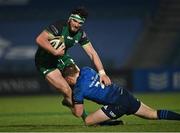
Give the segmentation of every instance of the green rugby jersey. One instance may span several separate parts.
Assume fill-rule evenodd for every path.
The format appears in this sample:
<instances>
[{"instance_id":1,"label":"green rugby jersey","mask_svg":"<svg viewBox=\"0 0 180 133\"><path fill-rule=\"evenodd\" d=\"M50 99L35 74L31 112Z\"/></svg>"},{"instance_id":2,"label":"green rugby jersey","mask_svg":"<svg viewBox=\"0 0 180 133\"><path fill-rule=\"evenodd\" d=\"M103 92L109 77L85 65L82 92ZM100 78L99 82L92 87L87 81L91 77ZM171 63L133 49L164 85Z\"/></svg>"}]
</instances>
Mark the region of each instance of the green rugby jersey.
<instances>
[{"instance_id":1,"label":"green rugby jersey","mask_svg":"<svg viewBox=\"0 0 180 133\"><path fill-rule=\"evenodd\" d=\"M49 33L50 37L59 36L61 37L60 41L65 44L66 48L65 49L65 54L62 56L55 56L50 53L39 46L37 51L36 52L35 58L36 66L41 72L42 73L47 74L44 72L48 70L48 72L56 68L58 68L61 70L63 70L64 66L73 61L69 55L67 54L67 50L76 44L80 44L82 46L90 42L85 32L81 29L78 32L74 33L70 32L67 23L63 21L58 21L54 23L45 28L45 32L46 31Z\"/></svg>"},{"instance_id":2,"label":"green rugby jersey","mask_svg":"<svg viewBox=\"0 0 180 133\"><path fill-rule=\"evenodd\" d=\"M51 34L51 35L55 36L59 36L64 39L60 39L62 42L63 44L63 41L66 47L65 50L65 54L67 51L67 50L76 44L80 44L82 46L90 42L87 36L86 37L86 33L81 29L76 33L71 33L68 28L68 24L66 22L62 21L58 21L54 23L49 25L45 30ZM38 49L39 53L41 53L41 51L45 54L49 54L49 53L40 47Z\"/></svg>"}]
</instances>

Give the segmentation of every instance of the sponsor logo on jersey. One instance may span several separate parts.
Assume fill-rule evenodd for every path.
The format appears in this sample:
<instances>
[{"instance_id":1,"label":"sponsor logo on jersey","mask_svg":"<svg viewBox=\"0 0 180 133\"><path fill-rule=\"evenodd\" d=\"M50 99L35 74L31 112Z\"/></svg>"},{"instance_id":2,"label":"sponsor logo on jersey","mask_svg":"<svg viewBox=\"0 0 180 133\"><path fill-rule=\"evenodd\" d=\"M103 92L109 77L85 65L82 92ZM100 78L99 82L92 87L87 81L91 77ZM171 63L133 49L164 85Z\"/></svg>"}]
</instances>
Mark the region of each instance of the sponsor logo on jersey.
<instances>
[{"instance_id":1,"label":"sponsor logo on jersey","mask_svg":"<svg viewBox=\"0 0 180 133\"><path fill-rule=\"evenodd\" d=\"M98 74L96 74L95 77L93 76L94 79L93 80L90 84L89 87L93 87L91 86L95 85L95 83L96 83L98 78Z\"/></svg>"},{"instance_id":2,"label":"sponsor logo on jersey","mask_svg":"<svg viewBox=\"0 0 180 133\"><path fill-rule=\"evenodd\" d=\"M108 107L106 104L103 108L106 110Z\"/></svg>"},{"instance_id":3,"label":"sponsor logo on jersey","mask_svg":"<svg viewBox=\"0 0 180 133\"><path fill-rule=\"evenodd\" d=\"M121 87L120 91L120 95L124 94L123 93L123 89Z\"/></svg>"},{"instance_id":4,"label":"sponsor logo on jersey","mask_svg":"<svg viewBox=\"0 0 180 133\"><path fill-rule=\"evenodd\" d=\"M44 71L43 70L43 74L46 74L49 70L48 69Z\"/></svg>"},{"instance_id":5,"label":"sponsor logo on jersey","mask_svg":"<svg viewBox=\"0 0 180 133\"><path fill-rule=\"evenodd\" d=\"M67 39L72 40L73 40L73 37L67 36ZM78 40L75 40L75 43L78 43Z\"/></svg>"},{"instance_id":6,"label":"sponsor logo on jersey","mask_svg":"<svg viewBox=\"0 0 180 133\"><path fill-rule=\"evenodd\" d=\"M63 63L61 64L65 65L64 61L62 59L58 59L58 62Z\"/></svg>"},{"instance_id":7,"label":"sponsor logo on jersey","mask_svg":"<svg viewBox=\"0 0 180 133\"><path fill-rule=\"evenodd\" d=\"M67 36L67 39L72 40L73 40L73 38L69 36Z\"/></svg>"},{"instance_id":8,"label":"sponsor logo on jersey","mask_svg":"<svg viewBox=\"0 0 180 133\"><path fill-rule=\"evenodd\" d=\"M110 113L109 113L111 116L115 118L117 116L113 113L115 112L110 111Z\"/></svg>"}]
</instances>

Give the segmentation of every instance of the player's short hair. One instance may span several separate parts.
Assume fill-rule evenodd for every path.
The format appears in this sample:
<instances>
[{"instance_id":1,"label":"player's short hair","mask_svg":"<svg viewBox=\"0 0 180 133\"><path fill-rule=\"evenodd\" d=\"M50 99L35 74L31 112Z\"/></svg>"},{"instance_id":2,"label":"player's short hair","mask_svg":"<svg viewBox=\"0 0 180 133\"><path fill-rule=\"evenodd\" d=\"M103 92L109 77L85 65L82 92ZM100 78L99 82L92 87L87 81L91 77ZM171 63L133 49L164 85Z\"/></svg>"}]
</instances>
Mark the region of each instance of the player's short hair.
<instances>
[{"instance_id":1,"label":"player's short hair","mask_svg":"<svg viewBox=\"0 0 180 133\"><path fill-rule=\"evenodd\" d=\"M81 6L82 7L78 7L72 10L71 13L72 14L77 14L81 17L85 19L87 19L88 15L88 12L85 7Z\"/></svg>"},{"instance_id":2,"label":"player's short hair","mask_svg":"<svg viewBox=\"0 0 180 133\"><path fill-rule=\"evenodd\" d=\"M79 68L74 64L71 64L67 66L63 69L62 74L62 76L65 78L69 76L74 76L75 74L79 72Z\"/></svg>"}]
</instances>

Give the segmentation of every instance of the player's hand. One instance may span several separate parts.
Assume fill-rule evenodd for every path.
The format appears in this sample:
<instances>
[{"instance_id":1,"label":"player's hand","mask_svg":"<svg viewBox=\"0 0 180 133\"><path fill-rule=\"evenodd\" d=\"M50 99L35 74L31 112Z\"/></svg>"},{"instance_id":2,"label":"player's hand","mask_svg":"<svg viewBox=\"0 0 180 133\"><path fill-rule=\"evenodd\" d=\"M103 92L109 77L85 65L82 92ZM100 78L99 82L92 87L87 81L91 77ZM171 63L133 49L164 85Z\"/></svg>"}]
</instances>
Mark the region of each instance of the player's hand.
<instances>
[{"instance_id":1,"label":"player's hand","mask_svg":"<svg viewBox=\"0 0 180 133\"><path fill-rule=\"evenodd\" d=\"M106 85L106 86L111 84L111 81L109 77L105 74L100 74L100 82Z\"/></svg>"},{"instance_id":2,"label":"player's hand","mask_svg":"<svg viewBox=\"0 0 180 133\"><path fill-rule=\"evenodd\" d=\"M56 56L60 56L64 55L65 51L65 45L61 45L57 50L56 48L54 55Z\"/></svg>"}]
</instances>

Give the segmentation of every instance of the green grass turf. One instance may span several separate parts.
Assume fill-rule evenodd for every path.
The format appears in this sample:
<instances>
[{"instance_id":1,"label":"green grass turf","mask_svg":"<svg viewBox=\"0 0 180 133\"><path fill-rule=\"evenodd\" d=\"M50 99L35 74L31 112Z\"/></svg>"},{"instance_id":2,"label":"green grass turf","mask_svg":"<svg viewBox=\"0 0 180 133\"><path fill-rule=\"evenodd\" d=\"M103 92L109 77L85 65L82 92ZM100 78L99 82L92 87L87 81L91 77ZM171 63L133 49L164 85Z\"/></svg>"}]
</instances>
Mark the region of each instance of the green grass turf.
<instances>
[{"instance_id":1,"label":"green grass turf","mask_svg":"<svg viewBox=\"0 0 180 133\"><path fill-rule=\"evenodd\" d=\"M44 95L38 96L0 96L0 132L27 132L25 131L32 132L72 132L124 132L122 131L129 132L133 131L137 132L141 131L141 132L145 131L158 132L156 131L169 132L167 131L175 132L180 131L180 121L165 121L145 120L132 115L130 116L124 116L121 118L125 123L125 125L111 126L102 127L98 126L94 127L95 126L88 127L84 126L82 120L75 117L71 114L68 108L64 107L59 103L62 97L55 95ZM155 94L136 94L137 97L145 103L150 106L157 109L169 109L180 113L180 93L157 93ZM88 101L85 101L86 109L90 112L94 111L102 106L100 106Z\"/></svg>"}]
</instances>

